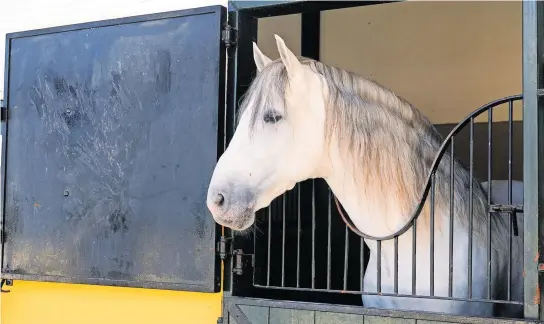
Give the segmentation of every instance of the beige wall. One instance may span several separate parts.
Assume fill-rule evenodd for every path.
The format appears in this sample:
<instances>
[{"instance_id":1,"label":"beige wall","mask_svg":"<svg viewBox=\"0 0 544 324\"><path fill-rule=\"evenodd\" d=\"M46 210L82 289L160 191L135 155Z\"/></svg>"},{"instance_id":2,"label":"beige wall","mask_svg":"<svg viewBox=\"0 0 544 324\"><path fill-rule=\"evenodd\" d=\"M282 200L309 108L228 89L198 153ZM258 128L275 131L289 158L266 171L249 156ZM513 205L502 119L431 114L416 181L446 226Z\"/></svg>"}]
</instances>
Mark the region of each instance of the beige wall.
<instances>
[{"instance_id":1,"label":"beige wall","mask_svg":"<svg viewBox=\"0 0 544 324\"><path fill-rule=\"evenodd\" d=\"M473 110L486 103L501 97L522 93L522 21L521 2L464 2L408 2L335 10L322 13L321 30L321 60L378 81L413 103L436 124L457 123ZM278 57L273 36L274 32L279 34L296 53L300 53L300 15L266 18L259 21L258 43L265 53L274 58ZM494 113L494 120L505 120L508 110L504 107ZM515 107L515 118L521 120L521 104Z\"/></svg>"}]
</instances>

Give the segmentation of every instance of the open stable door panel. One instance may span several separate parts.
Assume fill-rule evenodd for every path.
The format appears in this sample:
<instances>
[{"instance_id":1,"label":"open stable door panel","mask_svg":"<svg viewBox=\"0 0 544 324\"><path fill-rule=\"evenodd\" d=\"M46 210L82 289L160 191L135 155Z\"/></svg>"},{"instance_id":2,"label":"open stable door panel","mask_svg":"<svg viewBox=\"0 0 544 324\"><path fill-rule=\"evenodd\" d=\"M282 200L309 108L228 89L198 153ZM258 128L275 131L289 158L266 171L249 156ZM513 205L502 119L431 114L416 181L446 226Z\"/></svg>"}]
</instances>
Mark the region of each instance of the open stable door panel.
<instances>
[{"instance_id":1,"label":"open stable door panel","mask_svg":"<svg viewBox=\"0 0 544 324\"><path fill-rule=\"evenodd\" d=\"M214 6L17 33L7 35L5 93L6 120L2 132L4 143L2 154L3 235L2 278L165 289L204 292L220 291L220 262L215 251L220 230L205 206L207 185L223 144L225 49L221 41L222 29L226 21L226 8Z\"/></svg>"}]
</instances>

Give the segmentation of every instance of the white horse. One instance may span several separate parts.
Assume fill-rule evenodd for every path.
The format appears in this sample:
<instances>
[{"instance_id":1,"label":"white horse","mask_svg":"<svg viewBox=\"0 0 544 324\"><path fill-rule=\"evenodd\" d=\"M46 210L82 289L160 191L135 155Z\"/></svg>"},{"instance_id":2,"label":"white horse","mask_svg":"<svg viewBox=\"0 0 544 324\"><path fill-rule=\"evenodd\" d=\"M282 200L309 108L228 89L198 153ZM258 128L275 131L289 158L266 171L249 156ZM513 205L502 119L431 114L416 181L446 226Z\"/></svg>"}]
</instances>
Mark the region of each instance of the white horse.
<instances>
[{"instance_id":1,"label":"white horse","mask_svg":"<svg viewBox=\"0 0 544 324\"><path fill-rule=\"evenodd\" d=\"M441 144L441 138L428 119L410 104L387 89L367 79L317 61L294 56L280 37L275 36L281 59L271 61L254 43L254 58L258 72L241 105L239 122L231 142L215 168L208 191L207 204L216 222L236 230L245 230L254 223L255 212L267 206L277 197L294 187L297 182L313 178L324 178L345 209L358 230L373 236L388 236L405 225L418 203L433 161ZM469 173L456 159L450 173L450 155L446 152L436 173L434 211L434 295L447 297L449 291L450 175L454 178L452 298L468 298L469 206ZM487 254L487 223L491 225L491 252L493 268L489 279L492 299L506 300L509 224L507 215L500 214L490 218L487 212L487 198L483 185L473 180L472 299L488 299ZM376 292L362 297L365 307L439 312L447 314L489 316L521 316L522 307L516 305L496 311L492 303L443 299L383 296L377 295L377 241L365 240L371 254L364 280L365 292ZM416 269L416 295L430 296L430 229L431 211L429 198L417 220ZM412 228L398 238L398 294L412 295ZM381 243L381 293L394 293L394 240L388 240ZM522 256L522 230L518 236L513 238L512 259L512 300L523 301ZM496 203L506 203L506 182L495 182L492 187L492 196ZM518 181L515 185L514 204L522 204L523 195ZM522 229L522 215L518 213L518 225Z\"/></svg>"}]
</instances>

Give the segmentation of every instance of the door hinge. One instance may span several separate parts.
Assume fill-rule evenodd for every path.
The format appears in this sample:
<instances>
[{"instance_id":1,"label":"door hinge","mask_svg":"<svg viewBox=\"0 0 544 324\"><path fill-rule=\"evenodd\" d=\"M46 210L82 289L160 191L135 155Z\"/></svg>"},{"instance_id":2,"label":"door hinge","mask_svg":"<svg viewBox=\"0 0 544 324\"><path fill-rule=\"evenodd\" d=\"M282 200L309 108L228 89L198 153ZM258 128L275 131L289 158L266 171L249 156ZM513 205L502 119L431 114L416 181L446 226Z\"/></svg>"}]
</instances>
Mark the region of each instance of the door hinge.
<instances>
[{"instance_id":1,"label":"door hinge","mask_svg":"<svg viewBox=\"0 0 544 324\"><path fill-rule=\"evenodd\" d=\"M13 286L13 280L9 279L1 279L0 284L0 292L5 293L7 293L11 291L9 290L5 290L3 289L4 285L9 286Z\"/></svg>"},{"instance_id":2,"label":"door hinge","mask_svg":"<svg viewBox=\"0 0 544 324\"><path fill-rule=\"evenodd\" d=\"M254 266L254 259L252 254L244 254L243 249L238 249L232 250L232 244L228 243L232 241L232 238L227 238L222 235L217 243L216 249L220 259L224 261L230 256L232 259L233 265L232 270L234 274L239 275L243 275L243 262L242 258L247 255L252 257L252 266Z\"/></svg>"},{"instance_id":3,"label":"door hinge","mask_svg":"<svg viewBox=\"0 0 544 324\"><path fill-rule=\"evenodd\" d=\"M236 45L237 37L236 29L229 25L226 25L222 31L221 38L224 45L227 49L235 46Z\"/></svg>"},{"instance_id":4,"label":"door hinge","mask_svg":"<svg viewBox=\"0 0 544 324\"><path fill-rule=\"evenodd\" d=\"M223 318L223 317L219 317L217 320L217 324L223 324L224 323Z\"/></svg>"},{"instance_id":5,"label":"door hinge","mask_svg":"<svg viewBox=\"0 0 544 324\"><path fill-rule=\"evenodd\" d=\"M233 253L234 258L233 273L237 275L242 275L243 273L243 267L242 258L244 254L242 249L235 249Z\"/></svg>"},{"instance_id":6,"label":"door hinge","mask_svg":"<svg viewBox=\"0 0 544 324\"><path fill-rule=\"evenodd\" d=\"M217 253L218 253L221 260L226 260L227 255L229 255L230 254L228 250L229 246L230 247L228 243L231 239L232 238L226 238L225 236L221 236L218 242L217 243Z\"/></svg>"}]
</instances>

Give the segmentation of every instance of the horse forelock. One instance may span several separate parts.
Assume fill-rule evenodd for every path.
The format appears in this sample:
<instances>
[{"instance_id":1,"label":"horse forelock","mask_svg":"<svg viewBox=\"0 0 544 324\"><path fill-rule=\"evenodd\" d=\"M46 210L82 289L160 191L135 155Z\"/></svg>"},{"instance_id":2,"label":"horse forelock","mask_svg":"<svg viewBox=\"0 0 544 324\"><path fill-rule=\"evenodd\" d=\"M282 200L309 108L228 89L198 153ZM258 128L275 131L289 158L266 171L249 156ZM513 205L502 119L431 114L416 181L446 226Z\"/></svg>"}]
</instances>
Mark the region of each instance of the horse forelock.
<instances>
[{"instance_id":1,"label":"horse forelock","mask_svg":"<svg viewBox=\"0 0 544 324\"><path fill-rule=\"evenodd\" d=\"M287 71L281 60L276 60L267 65L260 74L258 73L246 92L240 99L239 110L237 120L238 123L245 112L250 114L250 119L249 126L252 131L258 119L266 109L272 108L280 101L285 107L285 90L289 82ZM284 113L287 114L286 110Z\"/></svg>"},{"instance_id":2,"label":"horse forelock","mask_svg":"<svg viewBox=\"0 0 544 324\"><path fill-rule=\"evenodd\" d=\"M302 57L299 61L321 77L327 90L326 107L325 138L329 144L333 138L339 146L339 152L347 159L351 160L353 178L366 196L366 200L375 202L384 206L384 211L398 209L404 212L404 218L409 218L418 204L432 164L442 142L442 138L436 129L424 115L406 100L376 82L339 68L314 60ZM289 84L289 78L284 64L279 59L267 65L255 78L241 102L239 116L250 108L250 126L252 129L264 110L276 104L285 104L286 89ZM485 193L479 182L473 179L473 198L468 193L470 179L468 171L454 158L454 216L468 227L469 219L469 200L473 199L473 221L475 238L484 239L486 235L486 227L487 215L485 203ZM449 213L450 199L450 177L451 155L445 153L436 173L436 184L435 203L436 215ZM421 212L424 220L429 221L430 213L427 203ZM495 235L492 240L495 247L502 238ZM395 203L398 207L386 207L390 203ZM397 200L393 202L392 196L396 196ZM283 112L288 115L288 108Z\"/></svg>"}]
</instances>

